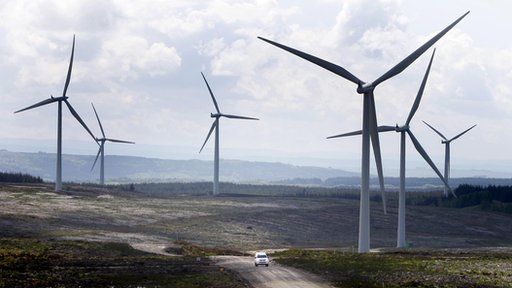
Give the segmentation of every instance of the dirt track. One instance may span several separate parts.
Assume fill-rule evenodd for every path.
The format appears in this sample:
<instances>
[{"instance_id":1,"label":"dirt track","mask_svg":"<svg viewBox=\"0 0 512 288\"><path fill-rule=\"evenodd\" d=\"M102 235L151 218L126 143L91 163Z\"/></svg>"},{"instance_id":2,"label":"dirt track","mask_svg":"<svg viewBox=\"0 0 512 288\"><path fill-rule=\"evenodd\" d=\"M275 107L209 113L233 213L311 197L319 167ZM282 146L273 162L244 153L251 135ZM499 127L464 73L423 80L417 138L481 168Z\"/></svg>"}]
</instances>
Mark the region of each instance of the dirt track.
<instances>
[{"instance_id":1,"label":"dirt track","mask_svg":"<svg viewBox=\"0 0 512 288\"><path fill-rule=\"evenodd\" d=\"M253 257L229 256L218 256L214 258L219 266L238 272L240 276L249 282L253 287L258 288L325 288L332 287L318 277L304 271L293 268L280 265L273 262L267 267L262 266L258 267L254 267Z\"/></svg>"},{"instance_id":2,"label":"dirt track","mask_svg":"<svg viewBox=\"0 0 512 288\"><path fill-rule=\"evenodd\" d=\"M253 257L231 256L216 256L212 257L218 266L237 272L243 278L255 288L330 288L331 286L325 283L322 279L317 276L301 270L281 265L273 262L267 267L254 267ZM134 248L146 252L169 256L177 256L165 252L166 244L144 243L138 243L136 244L129 244Z\"/></svg>"}]
</instances>

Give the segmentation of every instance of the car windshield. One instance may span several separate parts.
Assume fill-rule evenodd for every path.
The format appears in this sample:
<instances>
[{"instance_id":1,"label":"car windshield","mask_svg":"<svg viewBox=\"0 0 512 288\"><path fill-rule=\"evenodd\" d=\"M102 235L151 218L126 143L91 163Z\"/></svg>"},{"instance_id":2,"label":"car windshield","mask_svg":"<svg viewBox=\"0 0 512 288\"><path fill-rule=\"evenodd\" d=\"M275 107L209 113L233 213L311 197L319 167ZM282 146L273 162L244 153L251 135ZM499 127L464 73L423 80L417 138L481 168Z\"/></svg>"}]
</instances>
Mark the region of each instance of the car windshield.
<instances>
[{"instance_id":1,"label":"car windshield","mask_svg":"<svg viewBox=\"0 0 512 288\"><path fill-rule=\"evenodd\" d=\"M267 258L267 256L265 255L257 255L257 258Z\"/></svg>"}]
</instances>

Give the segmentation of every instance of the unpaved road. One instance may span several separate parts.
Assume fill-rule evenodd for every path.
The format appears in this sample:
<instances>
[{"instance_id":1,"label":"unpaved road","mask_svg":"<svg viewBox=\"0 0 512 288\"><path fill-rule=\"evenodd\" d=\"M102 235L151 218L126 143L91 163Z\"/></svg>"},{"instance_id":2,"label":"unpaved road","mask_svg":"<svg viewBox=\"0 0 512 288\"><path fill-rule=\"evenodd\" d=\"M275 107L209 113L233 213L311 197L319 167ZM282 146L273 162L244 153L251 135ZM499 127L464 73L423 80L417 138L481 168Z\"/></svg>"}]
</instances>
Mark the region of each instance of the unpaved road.
<instances>
[{"instance_id":1,"label":"unpaved road","mask_svg":"<svg viewBox=\"0 0 512 288\"><path fill-rule=\"evenodd\" d=\"M263 266L255 267L252 257L231 256L218 256L214 258L218 265L237 272L255 288L331 288L331 286L317 276L311 274L304 271L293 268L280 265L273 262L267 267Z\"/></svg>"},{"instance_id":2,"label":"unpaved road","mask_svg":"<svg viewBox=\"0 0 512 288\"><path fill-rule=\"evenodd\" d=\"M280 265L274 262L270 263L269 267L262 266L254 267L253 257L231 256L215 256L212 257L218 266L237 272L243 278L251 284L255 288L333 288L317 276L301 270ZM133 248L146 252L169 256L178 256L165 252L166 245L159 243L130 243Z\"/></svg>"},{"instance_id":3,"label":"unpaved road","mask_svg":"<svg viewBox=\"0 0 512 288\"><path fill-rule=\"evenodd\" d=\"M168 249L169 245L168 243L129 243L130 246L135 249L145 252L152 253L160 255L176 257L180 257L181 255L172 254L165 251L167 247Z\"/></svg>"}]
</instances>

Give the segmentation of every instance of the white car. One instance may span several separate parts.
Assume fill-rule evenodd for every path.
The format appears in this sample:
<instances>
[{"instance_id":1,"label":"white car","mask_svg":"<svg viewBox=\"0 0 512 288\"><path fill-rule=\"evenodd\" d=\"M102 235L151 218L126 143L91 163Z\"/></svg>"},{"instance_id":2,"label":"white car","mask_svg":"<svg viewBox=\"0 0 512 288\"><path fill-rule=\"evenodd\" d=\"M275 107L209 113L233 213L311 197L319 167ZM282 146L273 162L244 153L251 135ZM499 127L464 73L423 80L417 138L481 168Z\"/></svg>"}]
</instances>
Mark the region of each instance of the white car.
<instances>
[{"instance_id":1,"label":"white car","mask_svg":"<svg viewBox=\"0 0 512 288\"><path fill-rule=\"evenodd\" d=\"M259 252L255 254L255 258L254 263L256 267L260 265L264 265L268 267L270 262L268 257L265 252Z\"/></svg>"}]
</instances>

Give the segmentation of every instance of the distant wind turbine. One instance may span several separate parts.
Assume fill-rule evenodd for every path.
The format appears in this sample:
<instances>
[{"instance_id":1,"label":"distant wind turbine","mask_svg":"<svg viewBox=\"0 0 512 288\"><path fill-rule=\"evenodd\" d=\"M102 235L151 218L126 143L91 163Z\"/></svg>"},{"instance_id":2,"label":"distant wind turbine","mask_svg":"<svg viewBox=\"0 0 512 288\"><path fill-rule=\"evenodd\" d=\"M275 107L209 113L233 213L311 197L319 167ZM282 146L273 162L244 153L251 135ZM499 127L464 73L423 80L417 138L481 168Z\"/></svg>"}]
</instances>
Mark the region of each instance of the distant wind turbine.
<instances>
[{"instance_id":1,"label":"distant wind turbine","mask_svg":"<svg viewBox=\"0 0 512 288\"><path fill-rule=\"evenodd\" d=\"M370 248L370 199L369 195L370 157L370 136L373 147L379 179L379 182L382 192L384 188L384 179L382 169L382 164L379 139L374 97L374 89L381 83L397 75L403 71L451 29L469 13L468 11L451 24L388 71L374 81L367 83L363 81L342 67L314 56L289 47L261 37L258 38L326 69L352 82L357 85L357 93L364 95L363 99L362 148L361 183L358 250L360 252L369 252Z\"/></svg>"},{"instance_id":2,"label":"distant wind turbine","mask_svg":"<svg viewBox=\"0 0 512 288\"><path fill-rule=\"evenodd\" d=\"M450 143L456 139L460 137L472 129L476 126L478 126L476 124L461 133L454 137L448 140L446 137L432 126L427 123L427 122L423 121L425 124L435 132L443 139L441 143L445 145L445 160L444 175L444 179L445 177L447 183L449 183L450 173ZM444 190L444 196L448 198L448 192L446 188Z\"/></svg>"},{"instance_id":3,"label":"distant wind turbine","mask_svg":"<svg viewBox=\"0 0 512 288\"><path fill-rule=\"evenodd\" d=\"M75 36L73 36L72 50L65 84L63 92L61 97L55 97L54 98L52 94L49 99L44 100L33 105L20 110L13 112L18 113L27 110L46 105L51 103L58 102L58 116L57 139L57 155L56 172L55 191L62 191L62 102L64 102L73 116L84 128L91 136L94 140L96 138L69 102L66 94L70 81L72 69L74 53L75 41Z\"/></svg>"},{"instance_id":4,"label":"distant wind turbine","mask_svg":"<svg viewBox=\"0 0 512 288\"><path fill-rule=\"evenodd\" d=\"M214 122L213 122L208 134L199 152L201 153L214 129L215 131L215 141L214 164L214 168L213 191L213 195L219 195L219 121L221 117L224 117L232 119L257 120L259 120L258 118L254 118L250 117L225 114L221 113L218 104L210 87L202 71L201 74L205 82L210 94L217 113L211 113L211 118L215 118Z\"/></svg>"},{"instance_id":5,"label":"distant wind turbine","mask_svg":"<svg viewBox=\"0 0 512 288\"><path fill-rule=\"evenodd\" d=\"M379 133L384 132L395 131L401 134L400 151L400 189L399 194L398 217L397 242L397 247L402 248L406 246L405 227L405 221L406 215L405 207L406 203L405 184L405 161L406 155L405 150L405 142L406 134L408 134L415 147L418 152L432 168L447 188L451 191L446 180L441 174L436 166L414 135L410 129L410 123L418 108L421 100L431 67L435 52L435 48L427 69L413 105L406 120L405 125L399 126L379 126L377 129ZM329 137L327 139L359 135L363 134L361 130L352 132Z\"/></svg>"},{"instance_id":6,"label":"distant wind turbine","mask_svg":"<svg viewBox=\"0 0 512 288\"><path fill-rule=\"evenodd\" d=\"M96 157L92 167L91 172L93 170L100 154L101 154L100 171L100 185L104 185L104 151L105 143L107 142L122 143L131 144L135 144L135 142L106 138L106 136L103 127L96 110L93 104L91 103L93 109L99 125L102 134L102 138L95 138L95 139L99 145L100 146Z\"/></svg>"}]
</instances>

